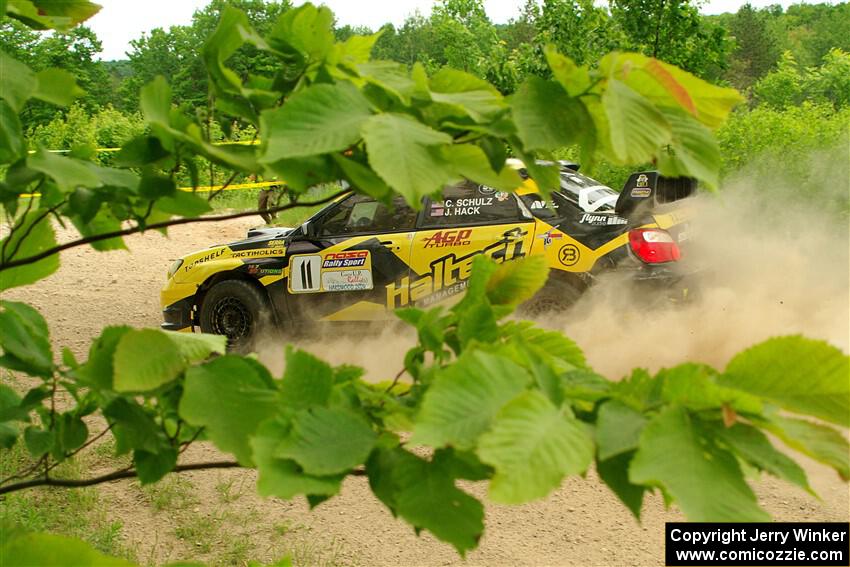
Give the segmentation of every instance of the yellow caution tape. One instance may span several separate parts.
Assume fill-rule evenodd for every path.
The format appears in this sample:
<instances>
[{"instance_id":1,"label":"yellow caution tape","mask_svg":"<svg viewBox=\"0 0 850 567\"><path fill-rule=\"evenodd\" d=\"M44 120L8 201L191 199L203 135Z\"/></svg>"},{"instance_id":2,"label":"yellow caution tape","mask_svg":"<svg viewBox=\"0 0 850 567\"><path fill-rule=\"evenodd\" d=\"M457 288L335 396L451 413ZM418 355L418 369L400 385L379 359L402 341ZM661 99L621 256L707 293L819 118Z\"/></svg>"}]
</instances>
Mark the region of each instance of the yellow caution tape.
<instances>
[{"instance_id":1,"label":"yellow caution tape","mask_svg":"<svg viewBox=\"0 0 850 567\"><path fill-rule=\"evenodd\" d=\"M245 140L242 141L213 142L212 145L218 146L235 145L258 145L260 142L256 140ZM94 151L99 153L114 152L120 151L123 148L95 148ZM45 150L50 153L68 153L73 150L68 149L62 149L58 150ZM36 153L36 150L29 150L27 154L32 154Z\"/></svg>"},{"instance_id":2,"label":"yellow caution tape","mask_svg":"<svg viewBox=\"0 0 850 567\"><path fill-rule=\"evenodd\" d=\"M281 181L268 181L262 182L235 184L224 186L220 185L208 186L200 186L196 188L190 187L179 187L178 190L188 192L208 193L208 192L236 190L255 188L282 186L285 183ZM18 198L31 198L40 196L40 193L32 193L28 194L21 194Z\"/></svg>"}]
</instances>

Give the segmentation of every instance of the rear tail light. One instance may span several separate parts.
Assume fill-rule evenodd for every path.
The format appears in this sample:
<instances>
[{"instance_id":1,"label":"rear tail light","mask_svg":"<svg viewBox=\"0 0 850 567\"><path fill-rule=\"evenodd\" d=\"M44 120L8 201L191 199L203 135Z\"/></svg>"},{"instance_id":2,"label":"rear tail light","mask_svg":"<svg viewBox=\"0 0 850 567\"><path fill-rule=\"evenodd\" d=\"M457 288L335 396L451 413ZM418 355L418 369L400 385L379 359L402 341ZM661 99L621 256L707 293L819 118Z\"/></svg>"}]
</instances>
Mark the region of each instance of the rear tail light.
<instances>
[{"instance_id":1,"label":"rear tail light","mask_svg":"<svg viewBox=\"0 0 850 567\"><path fill-rule=\"evenodd\" d=\"M654 264L670 262L679 260L681 256L680 250L673 238L668 232L660 229L637 229L629 231L629 240L632 251L645 263Z\"/></svg>"}]
</instances>

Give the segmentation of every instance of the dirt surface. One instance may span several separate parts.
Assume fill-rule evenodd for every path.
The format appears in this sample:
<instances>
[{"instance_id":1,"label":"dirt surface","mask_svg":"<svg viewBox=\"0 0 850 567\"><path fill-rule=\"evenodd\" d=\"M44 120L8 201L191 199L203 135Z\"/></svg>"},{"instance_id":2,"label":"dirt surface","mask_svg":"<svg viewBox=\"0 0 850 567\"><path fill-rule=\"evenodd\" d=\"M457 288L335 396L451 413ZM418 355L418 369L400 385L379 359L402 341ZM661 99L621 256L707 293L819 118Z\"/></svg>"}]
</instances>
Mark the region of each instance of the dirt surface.
<instances>
[{"instance_id":1,"label":"dirt surface","mask_svg":"<svg viewBox=\"0 0 850 567\"><path fill-rule=\"evenodd\" d=\"M234 470L189 473L189 504L155 510L150 495L131 482L117 482L98 488L112 518L123 523L123 536L143 564L194 558L238 564L246 558L269 560L288 552L301 564L435 565L463 563L453 550L427 534L417 537L409 526L394 518L371 494L365 479L348 478L340 495L310 512L303 501L260 500L254 493L255 472ZM602 302L605 295L587 298L572 315L542 323L567 330L587 352L591 364L614 379L636 365L656 368L693 358L722 367L731 355L753 342L776 333L801 332L828 339L847 350L847 249L839 252L844 274L806 274L808 294L797 293L788 271L779 281L788 293L773 297L764 280L740 286L728 282L699 306L655 314L625 313L612 302ZM663 522L682 519L677 511L666 511L659 496L648 497L638 524L592 472L585 478L571 478L547 499L515 508L486 504L486 531L479 549L469 554L465 565L663 565ZM167 239L157 233L127 238L131 251L101 253L82 247L63 253L61 271L41 283L5 293L4 298L31 301L50 321L54 346L66 346L84 360L90 340L106 325L130 322L137 327L157 327L160 322L159 292L171 260L191 251L242 237L254 220L239 220L221 224L205 224L174 228ZM755 483L759 501L779 521L848 521L848 488L832 471L800 457L821 500L770 478ZM371 380L392 378L412 337L389 331L367 339L333 338L304 346L335 362L346 361L366 366ZM282 347L273 344L261 354L264 361L278 371L282 366ZM217 456L210 446L200 445L187 452L186 460L206 460ZM736 274L764 273L764 265L748 263L741 257ZM798 258L784 250L782 265L799 268ZM772 262L769 244L748 242ZM484 498L486 485L468 484L471 493ZM187 526L200 523L208 528L188 532ZM60 239L71 238L70 232L60 232Z\"/></svg>"}]
</instances>

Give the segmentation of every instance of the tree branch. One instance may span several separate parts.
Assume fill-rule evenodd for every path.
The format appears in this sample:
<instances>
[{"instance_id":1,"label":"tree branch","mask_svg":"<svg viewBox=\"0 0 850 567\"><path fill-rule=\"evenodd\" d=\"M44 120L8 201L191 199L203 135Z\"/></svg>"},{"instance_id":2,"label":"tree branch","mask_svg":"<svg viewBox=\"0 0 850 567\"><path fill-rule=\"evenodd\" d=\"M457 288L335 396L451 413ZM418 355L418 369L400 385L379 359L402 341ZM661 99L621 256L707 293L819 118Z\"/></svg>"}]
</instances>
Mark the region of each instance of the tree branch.
<instances>
[{"instance_id":1,"label":"tree branch","mask_svg":"<svg viewBox=\"0 0 850 567\"><path fill-rule=\"evenodd\" d=\"M126 469L87 479L73 479L39 478L0 487L0 495L40 486L50 486L68 488L86 487L117 480L137 477L138 472L134 469ZM176 466L171 472L182 472L186 471L241 467L240 463L233 461L227 461L219 462L212 462L194 463Z\"/></svg>"},{"instance_id":2,"label":"tree branch","mask_svg":"<svg viewBox=\"0 0 850 567\"><path fill-rule=\"evenodd\" d=\"M13 268L34 263L62 251L92 243L113 238L125 236L141 232L179 225L208 222L215 222L252 216L261 214L259 209L245 212L216 216L193 218L179 218L143 226L139 225L125 229L91 236L72 241L49 249L29 257L0 264L0 272ZM348 192L347 188L317 201L299 203L295 202L269 209L265 212L271 213L300 207L308 207L321 205L332 201Z\"/></svg>"},{"instance_id":3,"label":"tree branch","mask_svg":"<svg viewBox=\"0 0 850 567\"><path fill-rule=\"evenodd\" d=\"M49 486L63 488L74 488L87 487L122 479L136 478L138 473L135 469L124 469L96 477L85 479L71 479L39 478L0 487L0 495L6 494L30 488L42 486ZM214 461L212 462L193 463L175 466L170 472L177 473L181 472L244 467L236 461ZM352 470L349 474L353 476L367 476L366 470L362 468Z\"/></svg>"}]
</instances>

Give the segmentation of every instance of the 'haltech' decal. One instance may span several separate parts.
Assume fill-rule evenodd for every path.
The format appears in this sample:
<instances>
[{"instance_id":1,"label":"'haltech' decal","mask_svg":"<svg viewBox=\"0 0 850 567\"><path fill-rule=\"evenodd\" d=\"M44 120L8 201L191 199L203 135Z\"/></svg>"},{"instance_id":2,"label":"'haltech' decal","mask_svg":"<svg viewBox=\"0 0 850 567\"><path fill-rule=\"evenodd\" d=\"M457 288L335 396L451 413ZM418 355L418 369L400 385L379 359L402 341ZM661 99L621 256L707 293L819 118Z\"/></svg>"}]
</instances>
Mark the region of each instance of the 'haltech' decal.
<instances>
[{"instance_id":1,"label":"'haltech' decal","mask_svg":"<svg viewBox=\"0 0 850 567\"><path fill-rule=\"evenodd\" d=\"M461 292L465 287L465 281L470 277L473 259L482 253L500 263L524 257L522 237L528 234L518 229L514 229L505 233L502 239L492 245L459 258L453 253L438 259L431 263L431 273L411 282L411 278L406 276L397 284L386 285L387 295L387 308L392 309L407 305L411 302L432 303L444 298ZM429 297L438 293L438 299Z\"/></svg>"}]
</instances>

